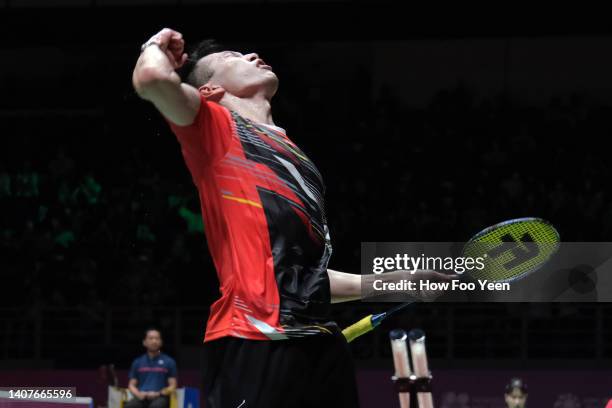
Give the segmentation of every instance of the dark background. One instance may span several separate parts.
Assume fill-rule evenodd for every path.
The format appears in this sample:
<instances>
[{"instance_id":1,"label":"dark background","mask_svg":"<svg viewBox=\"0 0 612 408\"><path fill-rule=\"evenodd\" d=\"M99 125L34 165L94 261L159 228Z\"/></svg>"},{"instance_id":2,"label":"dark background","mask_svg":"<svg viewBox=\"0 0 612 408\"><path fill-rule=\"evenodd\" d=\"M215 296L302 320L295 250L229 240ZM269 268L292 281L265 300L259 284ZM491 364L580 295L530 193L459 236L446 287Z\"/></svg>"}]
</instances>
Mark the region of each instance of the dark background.
<instances>
[{"instance_id":1,"label":"dark background","mask_svg":"<svg viewBox=\"0 0 612 408\"><path fill-rule=\"evenodd\" d=\"M3 292L0 302L0 357L4 367L88 368L111 362L125 368L140 350L141 330L150 324L161 326L169 352L178 356L181 367L198 365L192 357L200 344L209 305L217 295L217 284L198 219L198 200L175 138L151 105L138 99L131 87L131 75L141 44L165 25L182 32L188 43L212 36L240 51L257 51L280 77L280 90L273 103L274 119L320 168L327 185L327 207L334 251L330 268L358 273L361 241L463 241L484 227L511 217L538 216L552 221L565 241L608 241L612 228L609 180L608 139L612 133L612 38L604 14L558 9L539 12L507 6L504 10L402 10L386 3L321 3L261 2L195 5L188 1L156 2L167 6L125 7L99 1L0 1L0 270ZM605 368L612 358L609 306L593 304L439 304L417 306L352 345L359 367L388 366L387 331L395 327L422 327L428 334L429 353L438 366L548 367L558 363ZM334 306L334 317L343 325L388 305L354 304Z\"/></svg>"}]
</instances>

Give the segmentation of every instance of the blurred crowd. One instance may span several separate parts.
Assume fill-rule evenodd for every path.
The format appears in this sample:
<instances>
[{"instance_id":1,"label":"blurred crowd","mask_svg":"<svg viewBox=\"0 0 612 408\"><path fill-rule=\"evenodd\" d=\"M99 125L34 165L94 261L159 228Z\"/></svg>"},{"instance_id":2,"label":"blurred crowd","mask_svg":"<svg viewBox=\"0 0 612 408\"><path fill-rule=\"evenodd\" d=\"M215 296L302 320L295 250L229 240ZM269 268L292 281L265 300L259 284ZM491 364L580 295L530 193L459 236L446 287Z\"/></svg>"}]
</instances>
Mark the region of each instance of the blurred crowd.
<instances>
[{"instance_id":1,"label":"blurred crowd","mask_svg":"<svg viewBox=\"0 0 612 408\"><path fill-rule=\"evenodd\" d=\"M3 306L25 306L35 308L40 306L77 307L101 316L107 304L124 306L194 304L201 304L200 290L189 283L197 273L206 273L206 252L202 221L198 214L197 196L169 180L163 180L158 172L151 169L151 165L140 161L136 150L133 162L120 164L112 173L120 175L121 179L113 180L87 170L87 162L67 153L64 147L59 147L47 162L39 162L34 167L28 160L19 168L5 168L0 173L0 199L2 208L1 249L2 268L8 278L7 287L11 288L3 298Z\"/></svg>"}]
</instances>

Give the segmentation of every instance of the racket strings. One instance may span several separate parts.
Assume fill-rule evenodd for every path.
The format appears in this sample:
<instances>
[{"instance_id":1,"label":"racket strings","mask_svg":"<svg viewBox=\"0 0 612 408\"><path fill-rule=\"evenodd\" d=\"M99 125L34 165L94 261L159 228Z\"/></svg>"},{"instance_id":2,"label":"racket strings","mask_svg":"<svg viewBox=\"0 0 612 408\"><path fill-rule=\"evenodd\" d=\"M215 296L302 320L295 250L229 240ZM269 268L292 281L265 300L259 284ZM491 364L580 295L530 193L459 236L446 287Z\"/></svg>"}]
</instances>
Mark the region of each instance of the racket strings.
<instances>
[{"instance_id":1,"label":"racket strings","mask_svg":"<svg viewBox=\"0 0 612 408\"><path fill-rule=\"evenodd\" d=\"M507 282L522 278L541 267L558 249L560 238L555 228L546 221L534 218L535 219L521 219L495 225L484 230L467 243L464 249L464 256L474 258L483 257L484 268L480 270L475 269L470 272L470 276L475 279L485 279L490 281Z\"/></svg>"}]
</instances>

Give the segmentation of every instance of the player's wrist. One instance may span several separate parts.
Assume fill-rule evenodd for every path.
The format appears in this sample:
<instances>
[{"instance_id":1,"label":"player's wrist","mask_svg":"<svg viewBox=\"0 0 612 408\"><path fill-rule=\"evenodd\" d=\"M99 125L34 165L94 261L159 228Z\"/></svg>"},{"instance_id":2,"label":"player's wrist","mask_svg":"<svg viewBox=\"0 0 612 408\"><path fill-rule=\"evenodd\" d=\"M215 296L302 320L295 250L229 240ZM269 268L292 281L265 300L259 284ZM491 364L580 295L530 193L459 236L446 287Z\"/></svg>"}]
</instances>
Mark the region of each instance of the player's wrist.
<instances>
[{"instance_id":1,"label":"player's wrist","mask_svg":"<svg viewBox=\"0 0 612 408\"><path fill-rule=\"evenodd\" d=\"M158 38L153 38L149 40L141 45L140 53L141 51L141 53L145 51L148 48L152 46L156 46L157 47L161 50L163 51L162 45Z\"/></svg>"}]
</instances>

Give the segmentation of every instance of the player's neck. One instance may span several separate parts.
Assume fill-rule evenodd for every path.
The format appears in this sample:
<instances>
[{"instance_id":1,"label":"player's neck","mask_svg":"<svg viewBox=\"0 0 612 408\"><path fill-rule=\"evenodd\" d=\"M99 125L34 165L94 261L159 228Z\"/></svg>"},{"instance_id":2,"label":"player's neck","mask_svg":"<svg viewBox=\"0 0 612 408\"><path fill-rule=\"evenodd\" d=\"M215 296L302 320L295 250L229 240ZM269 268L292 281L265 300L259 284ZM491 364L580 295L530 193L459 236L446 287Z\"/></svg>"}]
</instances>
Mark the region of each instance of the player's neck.
<instances>
[{"instance_id":1,"label":"player's neck","mask_svg":"<svg viewBox=\"0 0 612 408\"><path fill-rule=\"evenodd\" d=\"M160 355L161 354L161 350L157 350L159 351L153 352L147 351L147 354L149 358L154 358Z\"/></svg>"},{"instance_id":2,"label":"player's neck","mask_svg":"<svg viewBox=\"0 0 612 408\"><path fill-rule=\"evenodd\" d=\"M257 94L248 98L239 98L230 94L226 94L220 103L227 108L236 112L241 116L255 122L271 125L274 125L272 116L270 100L263 94Z\"/></svg>"}]
</instances>

